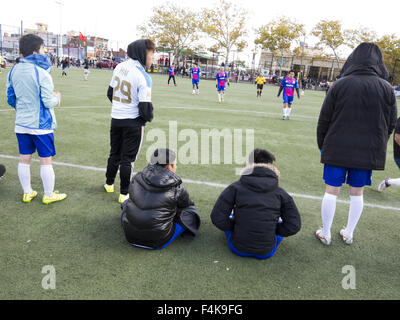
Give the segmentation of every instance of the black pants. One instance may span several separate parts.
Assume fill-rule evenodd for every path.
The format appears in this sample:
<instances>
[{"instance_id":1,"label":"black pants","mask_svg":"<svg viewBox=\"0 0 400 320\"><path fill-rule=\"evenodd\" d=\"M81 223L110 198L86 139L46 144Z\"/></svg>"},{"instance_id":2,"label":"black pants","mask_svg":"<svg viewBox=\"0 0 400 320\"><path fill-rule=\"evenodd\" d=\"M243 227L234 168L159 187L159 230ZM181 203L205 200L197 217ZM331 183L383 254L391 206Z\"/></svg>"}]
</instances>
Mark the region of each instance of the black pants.
<instances>
[{"instance_id":1,"label":"black pants","mask_svg":"<svg viewBox=\"0 0 400 320\"><path fill-rule=\"evenodd\" d=\"M169 84L172 77L174 84L176 84L175 77L175 76L170 75L168 80L168 84Z\"/></svg>"},{"instance_id":2,"label":"black pants","mask_svg":"<svg viewBox=\"0 0 400 320\"><path fill-rule=\"evenodd\" d=\"M132 168L132 163L136 160L141 144L143 137L144 127L140 126L130 127L121 127L112 125L110 132L110 143L111 147L106 174L106 183L110 185L114 184L114 181L119 168L120 172L120 193L125 195L128 194L128 190L131 178Z\"/></svg>"}]
</instances>

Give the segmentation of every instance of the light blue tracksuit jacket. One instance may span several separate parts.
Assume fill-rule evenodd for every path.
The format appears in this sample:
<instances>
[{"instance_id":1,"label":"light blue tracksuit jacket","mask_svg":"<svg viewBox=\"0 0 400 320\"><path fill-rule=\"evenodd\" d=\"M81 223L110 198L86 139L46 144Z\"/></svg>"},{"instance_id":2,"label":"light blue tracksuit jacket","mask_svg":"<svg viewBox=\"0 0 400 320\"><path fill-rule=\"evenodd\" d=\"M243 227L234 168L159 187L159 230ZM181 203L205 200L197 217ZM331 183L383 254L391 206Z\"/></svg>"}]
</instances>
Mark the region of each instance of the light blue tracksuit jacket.
<instances>
[{"instance_id":1,"label":"light blue tracksuit jacket","mask_svg":"<svg viewBox=\"0 0 400 320\"><path fill-rule=\"evenodd\" d=\"M7 89L7 98L8 104L16 109L16 119L15 124L22 127L33 129L53 130L56 129L56 120L54 112L54 108L59 102L58 97L53 94L54 86L50 73L51 65L47 56L39 54L33 54L20 60L20 62L12 68L8 75L6 87Z\"/></svg>"}]
</instances>

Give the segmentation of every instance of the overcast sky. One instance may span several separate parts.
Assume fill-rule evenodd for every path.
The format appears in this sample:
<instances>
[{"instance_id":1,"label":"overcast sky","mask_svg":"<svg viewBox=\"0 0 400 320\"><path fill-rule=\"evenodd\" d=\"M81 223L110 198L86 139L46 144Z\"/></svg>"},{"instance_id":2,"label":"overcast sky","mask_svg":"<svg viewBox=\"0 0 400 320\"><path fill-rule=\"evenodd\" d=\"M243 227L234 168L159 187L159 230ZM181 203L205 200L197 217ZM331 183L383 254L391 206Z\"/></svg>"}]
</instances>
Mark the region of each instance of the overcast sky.
<instances>
[{"instance_id":1,"label":"overcast sky","mask_svg":"<svg viewBox=\"0 0 400 320\"><path fill-rule=\"evenodd\" d=\"M0 23L4 25L3 31L7 31L8 26L20 26L21 19L25 28L33 27L36 22L41 22L49 25L49 30L58 33L61 25L63 33L71 30L80 31L84 34L101 36L112 40L111 44L115 49L117 45L124 48L137 38L137 26L152 15L152 7L166 3L166 0L121 0L111 1L61 0L63 3L61 13L59 4L60 0L22 0L15 2L8 0L7 10L0 10ZM394 33L400 37L400 6L399 1L379 0L326 0L320 1L298 0L271 1L263 0L230 0L234 3L243 7L248 10L249 14L248 28L249 32L248 48L239 56L243 60L249 60L254 46L254 29L272 20L284 15L305 24L308 33L318 21L324 18L339 20L343 23L343 28L357 28L364 26L376 31L380 35ZM219 0L209 0L189 1L176 0L170 1L197 11L204 7L212 8ZM316 42L310 35L305 41L311 44ZM347 54L347 50L342 50L343 55Z\"/></svg>"}]
</instances>

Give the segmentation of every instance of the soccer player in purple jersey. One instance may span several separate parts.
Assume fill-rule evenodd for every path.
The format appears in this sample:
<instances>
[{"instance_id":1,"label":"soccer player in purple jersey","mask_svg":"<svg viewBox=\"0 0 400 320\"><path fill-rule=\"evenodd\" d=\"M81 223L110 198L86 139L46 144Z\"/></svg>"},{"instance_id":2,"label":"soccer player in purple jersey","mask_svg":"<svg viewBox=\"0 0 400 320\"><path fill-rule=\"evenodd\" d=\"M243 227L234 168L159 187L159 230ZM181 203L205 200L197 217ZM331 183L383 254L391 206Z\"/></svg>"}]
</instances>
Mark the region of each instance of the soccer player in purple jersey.
<instances>
[{"instance_id":1,"label":"soccer player in purple jersey","mask_svg":"<svg viewBox=\"0 0 400 320\"><path fill-rule=\"evenodd\" d=\"M171 78L173 79L174 85L175 86L176 86L175 73L175 67L173 63L172 63L170 67L169 68L169 72L168 85L169 87Z\"/></svg>"},{"instance_id":2,"label":"soccer player in purple jersey","mask_svg":"<svg viewBox=\"0 0 400 320\"><path fill-rule=\"evenodd\" d=\"M197 95L199 95L199 80L201 71L199 67L195 64L193 64L193 66L191 70L192 78L192 83L193 89L192 94L195 95L196 93L195 86L197 89Z\"/></svg>"},{"instance_id":3,"label":"soccer player in purple jersey","mask_svg":"<svg viewBox=\"0 0 400 320\"><path fill-rule=\"evenodd\" d=\"M220 103L224 101L224 96L226 87L226 83L227 83L229 87L229 78L226 72L224 72L224 67L220 67L220 71L217 73L216 78L216 87L218 92L218 96L219 102Z\"/></svg>"},{"instance_id":4,"label":"soccer player in purple jersey","mask_svg":"<svg viewBox=\"0 0 400 320\"><path fill-rule=\"evenodd\" d=\"M290 69L288 76L283 79L280 87L279 90L277 97L279 97L281 92L283 91L283 120L285 120L285 117L288 121L290 116L291 110L291 108L294 96L294 89L296 89L298 99L300 99L299 88L297 81L294 77L294 71Z\"/></svg>"}]
</instances>

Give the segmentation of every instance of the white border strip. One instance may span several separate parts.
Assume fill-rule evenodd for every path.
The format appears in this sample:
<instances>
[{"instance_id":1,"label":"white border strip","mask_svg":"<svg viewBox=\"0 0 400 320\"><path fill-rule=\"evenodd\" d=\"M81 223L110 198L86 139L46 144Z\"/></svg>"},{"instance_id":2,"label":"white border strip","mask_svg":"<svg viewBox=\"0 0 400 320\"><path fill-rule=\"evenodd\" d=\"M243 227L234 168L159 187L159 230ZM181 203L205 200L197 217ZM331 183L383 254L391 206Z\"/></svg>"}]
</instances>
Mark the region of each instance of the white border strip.
<instances>
[{"instance_id":1,"label":"white border strip","mask_svg":"<svg viewBox=\"0 0 400 320\"><path fill-rule=\"evenodd\" d=\"M104 168L100 168L88 166L85 166L60 162L53 161L53 164L56 165L77 168L86 170L95 171L105 172L107 170ZM214 183L215 182L200 181L188 179L181 179L185 183L192 184L203 185L220 188L225 188L229 185L226 184ZM322 201L323 197L302 194L294 193L288 193L293 197ZM379 209L396 211L400 211L400 208L378 205L376 204L364 203L364 206ZM19 157L15 156L6 155L0 154L0 158L19 160ZM345 204L350 204L350 201L342 200L337 199L337 202ZM32 160L36 162L40 161L36 159Z\"/></svg>"}]
</instances>

